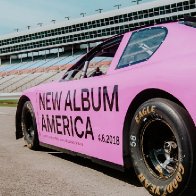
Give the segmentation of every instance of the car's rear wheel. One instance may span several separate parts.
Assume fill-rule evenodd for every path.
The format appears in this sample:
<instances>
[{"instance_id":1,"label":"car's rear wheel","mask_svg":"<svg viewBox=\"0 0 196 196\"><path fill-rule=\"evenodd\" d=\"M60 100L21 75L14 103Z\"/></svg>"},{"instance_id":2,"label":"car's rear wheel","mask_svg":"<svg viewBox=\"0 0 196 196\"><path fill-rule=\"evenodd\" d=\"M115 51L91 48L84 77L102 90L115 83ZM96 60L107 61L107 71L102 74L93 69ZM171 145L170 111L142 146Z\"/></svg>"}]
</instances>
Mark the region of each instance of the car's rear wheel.
<instances>
[{"instance_id":1,"label":"car's rear wheel","mask_svg":"<svg viewBox=\"0 0 196 196\"><path fill-rule=\"evenodd\" d=\"M183 195L194 194L195 170L196 172L195 161L196 154L195 149L195 127L188 113L184 108L169 100L157 98L147 101L140 106L136 112L132 121L129 135L130 149L131 156L136 174L138 178L145 188L153 195Z\"/></svg>"},{"instance_id":2,"label":"car's rear wheel","mask_svg":"<svg viewBox=\"0 0 196 196\"><path fill-rule=\"evenodd\" d=\"M39 144L37 130L35 115L33 109L32 105L30 101L26 101L24 105L22 111L22 116L21 120L23 135L24 135L24 139L27 145L27 147L34 150L38 148Z\"/></svg>"}]
</instances>

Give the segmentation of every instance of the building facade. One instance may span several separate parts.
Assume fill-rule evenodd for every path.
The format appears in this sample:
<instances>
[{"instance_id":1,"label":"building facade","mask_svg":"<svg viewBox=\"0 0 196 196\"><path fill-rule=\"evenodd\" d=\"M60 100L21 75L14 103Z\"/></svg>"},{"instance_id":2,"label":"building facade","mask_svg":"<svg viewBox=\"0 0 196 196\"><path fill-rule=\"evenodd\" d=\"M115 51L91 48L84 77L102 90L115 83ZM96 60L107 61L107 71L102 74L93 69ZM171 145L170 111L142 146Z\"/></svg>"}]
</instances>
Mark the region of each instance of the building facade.
<instances>
[{"instance_id":1,"label":"building facade","mask_svg":"<svg viewBox=\"0 0 196 196\"><path fill-rule=\"evenodd\" d=\"M56 49L58 53L65 50L72 50L76 47L80 47L82 44L98 42L114 35L122 33L141 26L151 25L163 22L180 19L187 15L196 16L196 1L194 0L185 1L179 0L158 0L153 2L132 6L107 12L72 20L68 20L63 22L28 30L21 32L16 32L12 34L6 35L0 37L0 59L22 58L25 55L32 55L35 53L50 51L52 49Z\"/></svg>"}]
</instances>

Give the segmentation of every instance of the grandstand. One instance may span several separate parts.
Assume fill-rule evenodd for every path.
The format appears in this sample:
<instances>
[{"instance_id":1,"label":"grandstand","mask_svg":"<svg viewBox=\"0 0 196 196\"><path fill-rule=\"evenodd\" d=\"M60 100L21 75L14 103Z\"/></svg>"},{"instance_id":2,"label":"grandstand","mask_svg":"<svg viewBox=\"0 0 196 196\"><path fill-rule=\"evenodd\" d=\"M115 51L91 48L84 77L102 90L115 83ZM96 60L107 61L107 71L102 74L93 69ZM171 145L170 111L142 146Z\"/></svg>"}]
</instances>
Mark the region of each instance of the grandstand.
<instances>
[{"instance_id":1,"label":"grandstand","mask_svg":"<svg viewBox=\"0 0 196 196\"><path fill-rule=\"evenodd\" d=\"M25 31L4 35L0 37L0 92L20 92L27 88L46 82L58 79L64 74L66 69L71 66L87 51L98 43L111 36L125 32L137 27L156 24L162 22L181 19L186 15L196 16L196 1L194 0L185 1L179 0L158 0L151 2L141 4L107 12L66 21Z\"/></svg>"}]
</instances>

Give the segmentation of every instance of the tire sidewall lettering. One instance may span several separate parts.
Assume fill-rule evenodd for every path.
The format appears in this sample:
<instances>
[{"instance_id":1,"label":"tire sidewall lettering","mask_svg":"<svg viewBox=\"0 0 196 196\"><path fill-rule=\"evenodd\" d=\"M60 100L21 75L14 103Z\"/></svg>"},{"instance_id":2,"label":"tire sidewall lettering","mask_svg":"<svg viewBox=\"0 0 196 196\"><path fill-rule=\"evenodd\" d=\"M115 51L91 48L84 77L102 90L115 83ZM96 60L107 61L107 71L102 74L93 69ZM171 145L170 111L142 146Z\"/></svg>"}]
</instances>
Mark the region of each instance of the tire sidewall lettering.
<instances>
[{"instance_id":1,"label":"tire sidewall lettering","mask_svg":"<svg viewBox=\"0 0 196 196\"><path fill-rule=\"evenodd\" d=\"M135 117L134 118L137 124L139 124L144 118L150 114L155 113L156 109L156 106L154 105L148 105L150 106L145 106L141 108L141 109L137 111Z\"/></svg>"},{"instance_id":2,"label":"tire sidewall lettering","mask_svg":"<svg viewBox=\"0 0 196 196\"><path fill-rule=\"evenodd\" d=\"M184 150L186 147L185 138L182 132L179 131L179 127L175 128L175 124L171 127L175 129L173 133L176 139L177 144L180 149L178 153L178 162L179 162L174 174L165 180L160 180L156 177L150 172L149 172L146 164L141 154L141 150L140 137L141 132L140 132L147 122L149 118L155 117L159 115L160 117L164 119L171 124L176 121L172 120L176 117L169 114L165 116L164 112L164 105L162 104L159 105L155 103L150 103L150 101L141 105L136 112L133 118L131 126L129 135L130 153L133 163L134 168L137 176L139 180L142 184L151 194L156 195L176 195L182 192L182 187L186 185L188 180L189 180L188 175L190 175L190 167L186 168L187 162L186 150ZM141 118L137 121L139 113L142 113ZM148 107L148 112L141 112L147 110ZM148 175L145 175L147 171Z\"/></svg>"}]
</instances>

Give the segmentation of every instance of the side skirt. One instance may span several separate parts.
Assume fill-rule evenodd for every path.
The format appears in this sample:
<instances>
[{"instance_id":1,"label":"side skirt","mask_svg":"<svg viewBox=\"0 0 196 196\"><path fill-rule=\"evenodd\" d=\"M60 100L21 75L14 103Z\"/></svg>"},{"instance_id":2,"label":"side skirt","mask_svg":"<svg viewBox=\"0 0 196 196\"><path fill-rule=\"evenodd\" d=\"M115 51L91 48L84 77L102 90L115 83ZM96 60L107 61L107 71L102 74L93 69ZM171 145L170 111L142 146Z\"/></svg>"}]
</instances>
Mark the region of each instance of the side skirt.
<instances>
[{"instance_id":1,"label":"side skirt","mask_svg":"<svg viewBox=\"0 0 196 196\"><path fill-rule=\"evenodd\" d=\"M80 153L65 149L51 145L40 142L39 145L44 147L47 148L62 152L68 154L72 155L73 156L78 156L89 159L93 162L97 163L101 165L109 167L113 169L115 169L121 171L125 171L124 167L121 165L116 164L106 161L96 158L86 155Z\"/></svg>"}]
</instances>

